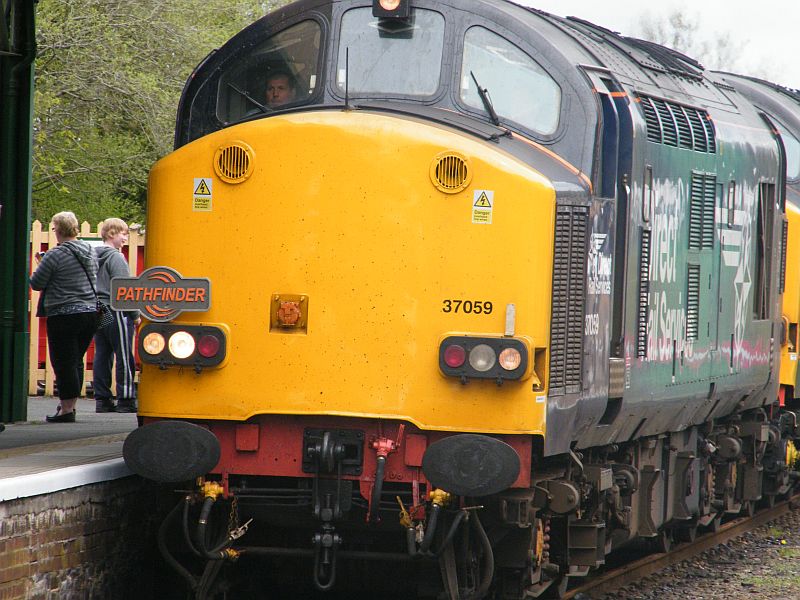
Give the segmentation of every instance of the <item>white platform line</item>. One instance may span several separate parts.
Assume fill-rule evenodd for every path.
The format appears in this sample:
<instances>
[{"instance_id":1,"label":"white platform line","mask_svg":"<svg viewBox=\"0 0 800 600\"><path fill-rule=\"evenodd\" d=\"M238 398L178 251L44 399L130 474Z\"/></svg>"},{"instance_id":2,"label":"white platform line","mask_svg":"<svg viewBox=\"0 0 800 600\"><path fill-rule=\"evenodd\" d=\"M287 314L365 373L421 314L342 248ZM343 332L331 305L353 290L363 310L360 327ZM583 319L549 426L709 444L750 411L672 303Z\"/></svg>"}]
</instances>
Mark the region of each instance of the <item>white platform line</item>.
<instances>
[{"instance_id":1,"label":"white platform line","mask_svg":"<svg viewBox=\"0 0 800 600\"><path fill-rule=\"evenodd\" d=\"M95 483L123 478L133 474L125 464L122 457L100 462L62 468L32 474L0 479L0 501L5 501L35 496Z\"/></svg>"}]
</instances>

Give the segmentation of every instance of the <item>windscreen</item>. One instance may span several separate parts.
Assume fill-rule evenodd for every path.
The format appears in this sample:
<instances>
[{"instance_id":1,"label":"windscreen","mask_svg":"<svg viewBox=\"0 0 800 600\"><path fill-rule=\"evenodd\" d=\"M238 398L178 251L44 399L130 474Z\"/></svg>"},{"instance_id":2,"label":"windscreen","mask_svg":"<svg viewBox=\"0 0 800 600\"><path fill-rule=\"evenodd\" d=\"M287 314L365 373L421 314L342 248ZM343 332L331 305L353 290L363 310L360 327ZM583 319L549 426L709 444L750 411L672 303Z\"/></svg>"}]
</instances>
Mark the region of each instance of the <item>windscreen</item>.
<instances>
[{"instance_id":1,"label":"windscreen","mask_svg":"<svg viewBox=\"0 0 800 600\"><path fill-rule=\"evenodd\" d=\"M374 95L384 94L425 97L435 94L439 87L444 40L445 21L441 14L430 10L414 9L409 20L380 19L372 16L371 8L358 8L343 14L338 52L336 83L338 89L343 95L346 87L349 95L367 94Z\"/></svg>"},{"instance_id":2,"label":"windscreen","mask_svg":"<svg viewBox=\"0 0 800 600\"><path fill-rule=\"evenodd\" d=\"M467 105L483 111L484 107L475 84L475 78L482 88L486 89L494 109L499 116L518 123L528 129L544 134L554 133L558 125L561 101L561 91L557 83L535 61L519 48L498 35L482 27L471 27L465 35L463 60L461 76L461 100Z\"/></svg>"}]
</instances>

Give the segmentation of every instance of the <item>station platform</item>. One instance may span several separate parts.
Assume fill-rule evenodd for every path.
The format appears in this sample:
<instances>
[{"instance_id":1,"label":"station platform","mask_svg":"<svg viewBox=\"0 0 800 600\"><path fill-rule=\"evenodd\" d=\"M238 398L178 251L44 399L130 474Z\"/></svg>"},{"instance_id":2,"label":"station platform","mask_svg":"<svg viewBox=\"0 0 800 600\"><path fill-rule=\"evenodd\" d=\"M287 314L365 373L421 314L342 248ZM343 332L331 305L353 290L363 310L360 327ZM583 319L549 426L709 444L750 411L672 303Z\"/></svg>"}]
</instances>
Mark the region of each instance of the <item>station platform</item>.
<instances>
[{"instance_id":1,"label":"station platform","mask_svg":"<svg viewBox=\"0 0 800 600\"><path fill-rule=\"evenodd\" d=\"M54 414L59 399L51 397L28 397L28 416L25 422L6 424L4 431L0 433L0 502L54 492L59 490L126 477L132 474L122 460L122 446L127 435L137 427L137 415L133 413L94 413L94 399L82 399L78 401L75 423L45 423L45 415Z\"/></svg>"}]
</instances>

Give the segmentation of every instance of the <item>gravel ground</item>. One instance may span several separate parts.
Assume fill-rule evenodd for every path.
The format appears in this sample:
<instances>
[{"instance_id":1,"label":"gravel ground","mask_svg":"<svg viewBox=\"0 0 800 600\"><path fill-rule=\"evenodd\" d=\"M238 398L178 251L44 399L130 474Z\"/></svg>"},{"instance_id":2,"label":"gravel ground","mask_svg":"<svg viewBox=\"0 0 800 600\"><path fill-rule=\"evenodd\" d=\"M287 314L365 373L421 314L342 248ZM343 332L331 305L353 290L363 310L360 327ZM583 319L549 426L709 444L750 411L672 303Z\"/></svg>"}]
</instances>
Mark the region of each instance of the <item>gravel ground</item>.
<instances>
[{"instance_id":1,"label":"gravel ground","mask_svg":"<svg viewBox=\"0 0 800 600\"><path fill-rule=\"evenodd\" d=\"M672 567L642 580L636 584L622 588L615 593L604 595L601 600L623 599L628 600L736 600L741 599L800 600L800 510L794 510L779 519Z\"/></svg>"}]
</instances>

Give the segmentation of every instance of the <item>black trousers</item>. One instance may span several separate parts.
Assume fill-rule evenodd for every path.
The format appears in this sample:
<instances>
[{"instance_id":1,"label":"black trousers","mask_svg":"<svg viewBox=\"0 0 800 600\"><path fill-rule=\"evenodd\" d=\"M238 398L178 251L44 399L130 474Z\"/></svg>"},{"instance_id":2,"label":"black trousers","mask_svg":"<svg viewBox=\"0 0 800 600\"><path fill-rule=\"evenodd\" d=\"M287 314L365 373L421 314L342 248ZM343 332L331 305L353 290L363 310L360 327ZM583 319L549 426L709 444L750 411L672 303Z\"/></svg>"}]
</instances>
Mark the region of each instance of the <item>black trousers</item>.
<instances>
[{"instance_id":1,"label":"black trousers","mask_svg":"<svg viewBox=\"0 0 800 600\"><path fill-rule=\"evenodd\" d=\"M47 318L47 336L49 344L49 352L55 375L60 399L70 399L79 397L83 383L83 359L94 334L97 321L95 312L51 316Z\"/></svg>"}]
</instances>

